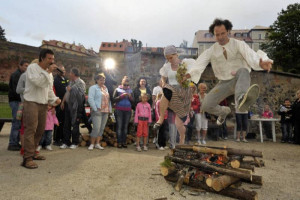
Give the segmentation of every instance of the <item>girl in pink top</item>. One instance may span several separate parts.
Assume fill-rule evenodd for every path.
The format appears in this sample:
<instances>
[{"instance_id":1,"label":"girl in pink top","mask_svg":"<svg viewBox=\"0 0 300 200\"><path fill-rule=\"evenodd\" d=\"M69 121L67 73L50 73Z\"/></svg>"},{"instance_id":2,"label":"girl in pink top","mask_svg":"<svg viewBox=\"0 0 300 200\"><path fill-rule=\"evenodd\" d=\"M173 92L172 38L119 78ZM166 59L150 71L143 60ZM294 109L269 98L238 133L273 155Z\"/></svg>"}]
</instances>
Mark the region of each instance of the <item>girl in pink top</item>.
<instances>
[{"instance_id":1,"label":"girl in pink top","mask_svg":"<svg viewBox=\"0 0 300 200\"><path fill-rule=\"evenodd\" d=\"M151 113L151 107L149 103L146 101L148 101L148 97L145 93L141 95L141 102L137 104L135 112L135 116L134 123L137 124L137 139L136 143L137 147L137 151L141 151L141 148L139 143L141 137L144 137L144 148L143 146L144 151L147 151L148 149L146 145L147 144L148 130L149 129L148 125L152 122Z\"/></svg>"},{"instance_id":2,"label":"girl in pink top","mask_svg":"<svg viewBox=\"0 0 300 200\"><path fill-rule=\"evenodd\" d=\"M42 146L46 148L47 150L51 151L53 150L51 146L52 138L52 133L54 126L54 124L58 126L59 126L59 123L57 117L56 118L55 108L49 105L48 104L48 109L47 116L46 120L45 131L39 143L39 145L37 149L37 151L41 151L39 150L43 147Z\"/></svg>"},{"instance_id":3,"label":"girl in pink top","mask_svg":"<svg viewBox=\"0 0 300 200\"><path fill-rule=\"evenodd\" d=\"M264 131L265 135L266 133L267 139L272 140L272 125L270 121L263 121L262 124ZM266 118L268 119L273 118L273 113L270 109L269 105L265 105L264 108L264 112L262 114L262 118Z\"/></svg>"}]
</instances>

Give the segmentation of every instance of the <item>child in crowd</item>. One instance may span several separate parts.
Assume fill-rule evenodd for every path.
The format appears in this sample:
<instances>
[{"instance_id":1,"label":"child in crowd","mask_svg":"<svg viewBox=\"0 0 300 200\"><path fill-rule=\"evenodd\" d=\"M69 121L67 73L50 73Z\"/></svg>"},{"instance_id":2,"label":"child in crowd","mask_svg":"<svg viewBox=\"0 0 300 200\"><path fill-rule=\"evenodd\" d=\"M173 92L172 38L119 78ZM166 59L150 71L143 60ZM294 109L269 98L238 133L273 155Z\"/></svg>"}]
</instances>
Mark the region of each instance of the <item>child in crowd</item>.
<instances>
[{"instance_id":1,"label":"child in crowd","mask_svg":"<svg viewBox=\"0 0 300 200\"><path fill-rule=\"evenodd\" d=\"M158 139L157 144L157 148L160 150L165 150L166 148L166 130L168 123L167 121L168 117L168 111L166 110L164 118L164 122L163 123L158 131L158 135L157 137ZM156 102L155 107L155 112L156 122L159 118L160 114L160 102L163 95L161 91L159 94L158 92L155 102Z\"/></svg>"},{"instance_id":2,"label":"child in crowd","mask_svg":"<svg viewBox=\"0 0 300 200\"><path fill-rule=\"evenodd\" d=\"M284 100L284 104L282 105L280 105L280 109L279 109L278 113L281 117L280 124L281 122L282 137L281 142L283 143L287 142L291 143L292 141L292 113L291 102L288 98Z\"/></svg>"},{"instance_id":3,"label":"child in crowd","mask_svg":"<svg viewBox=\"0 0 300 200\"><path fill-rule=\"evenodd\" d=\"M272 123L269 121L263 121L263 123L262 123L264 131L267 137L267 139L272 140ZM264 107L264 112L262 114L262 118L266 118L268 119L273 118L273 113L270 109L270 107L267 103Z\"/></svg>"},{"instance_id":4,"label":"child in crowd","mask_svg":"<svg viewBox=\"0 0 300 200\"><path fill-rule=\"evenodd\" d=\"M200 112L195 115L196 126L198 143L199 145L201 144L205 145L206 143L206 137L208 126L208 120L206 114L202 109L202 102L203 102L206 95L207 87L208 86L204 83L200 83L198 87L199 91L200 110ZM202 131L202 138L201 135L201 129Z\"/></svg>"},{"instance_id":5,"label":"child in crowd","mask_svg":"<svg viewBox=\"0 0 300 200\"><path fill-rule=\"evenodd\" d=\"M188 124L187 125L186 137L185 140L186 144L189 144L190 140L191 142L194 126L195 115L197 115L200 111L200 103L199 96L198 94L196 85L194 83L190 83L190 87L193 94L192 97L191 103L191 107L188 118L190 119Z\"/></svg>"},{"instance_id":6,"label":"child in crowd","mask_svg":"<svg viewBox=\"0 0 300 200\"><path fill-rule=\"evenodd\" d=\"M236 131L237 135L236 138L236 142L240 142L241 141L241 137L240 137L242 134L242 142L248 143L248 141L246 139L247 130L248 126L248 111L245 111L243 112L238 109L238 105L239 105L237 101L236 100L235 105L236 113L235 111L236 121Z\"/></svg>"},{"instance_id":7,"label":"child in crowd","mask_svg":"<svg viewBox=\"0 0 300 200\"><path fill-rule=\"evenodd\" d=\"M40 151L43 145L47 150L51 151L53 150L51 146L52 138L52 133L54 126L54 124L58 126L59 126L59 123L57 117L56 118L55 108L49 105L48 104L48 109L47 116L46 120L45 131L39 143L39 145L36 150L36 151Z\"/></svg>"},{"instance_id":8,"label":"child in crowd","mask_svg":"<svg viewBox=\"0 0 300 200\"><path fill-rule=\"evenodd\" d=\"M137 123L137 139L136 143L137 147L136 147L139 152L141 151L140 142L140 138L143 137L143 143L144 145L143 150L145 151L149 150L148 149L146 145L147 144L148 130L148 124L152 122L151 113L151 107L149 103L146 101L148 101L148 97L147 94L142 93L141 98L142 101L137 104L135 113L135 117L134 121L136 125Z\"/></svg>"}]
</instances>

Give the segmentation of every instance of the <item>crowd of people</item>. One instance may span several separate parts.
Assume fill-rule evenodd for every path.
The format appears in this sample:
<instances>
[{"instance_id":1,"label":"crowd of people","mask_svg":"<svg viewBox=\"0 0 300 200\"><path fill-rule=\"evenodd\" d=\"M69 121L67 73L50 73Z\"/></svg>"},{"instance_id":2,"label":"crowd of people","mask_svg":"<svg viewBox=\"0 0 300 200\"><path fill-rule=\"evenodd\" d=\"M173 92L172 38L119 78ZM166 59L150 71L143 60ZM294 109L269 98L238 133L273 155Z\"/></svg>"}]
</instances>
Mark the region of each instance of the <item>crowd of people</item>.
<instances>
[{"instance_id":1,"label":"crowd of people","mask_svg":"<svg viewBox=\"0 0 300 200\"><path fill-rule=\"evenodd\" d=\"M117 148L127 148L126 139L131 116L133 116L133 123L136 127L136 151L148 151L149 131L155 136L154 141L156 147L160 150L175 148L176 144L191 143L194 127L196 131L195 137L198 144L205 145L208 128L208 122L211 116L216 116L216 124L220 126L220 136L228 140L226 118L231 111L226 101L227 96L235 95L235 109L237 128L237 142L241 141L246 142L248 110L251 105L256 102L259 92L259 87L255 84L250 87L250 74L251 68L255 70L271 70L272 62L264 52L260 51L256 53L244 42L229 37L229 33L232 27L231 21L216 19L210 27L210 31L215 37L217 41L212 47L202 53L197 60L191 59L179 59L176 47L172 45L165 47L164 52L166 62L159 71L161 78L157 85L152 92L145 77L139 77L136 88L130 89L131 81L126 75L122 79L120 85L114 88L113 79L106 73L99 73L94 76L95 84L88 89L88 98L86 99L86 84L80 77L80 71L76 68L72 68L67 78L64 66L54 64L54 52L48 49L42 49L38 60L34 60L30 65L28 61L21 61L18 69L10 77L9 103L12 110L13 118L8 149L20 151L23 156L22 166L32 169L39 167L34 161L47 159L39 153L41 149L53 150L51 144L57 145L62 149L76 149L79 144L80 133L79 129L80 123L84 123L90 134L90 144L88 150L98 149L103 150L100 142L109 117L113 113L116 118ZM292 105L289 99L285 100L278 113L281 117L281 126L283 134L282 141L287 142L293 141L300 144L299 123L292 122L299 122L300 91L297 91L297 99ZM198 84L202 73L210 62L214 72L220 82L208 92L208 86L204 83ZM187 67L187 73L178 79L177 71L184 63ZM89 103L91 110L91 120L87 117L85 109L85 101ZM273 117L273 113L266 104L263 117ZM269 138L269 124L265 123L264 127ZM55 70L59 72L54 79L52 74ZM187 87L182 84L186 81L190 82ZM155 125L149 127L153 120ZM291 133L294 128L294 137Z\"/></svg>"}]
</instances>

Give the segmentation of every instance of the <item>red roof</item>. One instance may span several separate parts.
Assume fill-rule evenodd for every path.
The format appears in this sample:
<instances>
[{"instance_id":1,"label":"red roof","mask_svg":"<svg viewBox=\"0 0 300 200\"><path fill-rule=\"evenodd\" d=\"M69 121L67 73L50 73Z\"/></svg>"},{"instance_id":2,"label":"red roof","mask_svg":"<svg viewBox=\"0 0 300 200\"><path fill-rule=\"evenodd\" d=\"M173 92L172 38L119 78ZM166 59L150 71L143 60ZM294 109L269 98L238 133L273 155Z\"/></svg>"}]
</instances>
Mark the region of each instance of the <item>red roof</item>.
<instances>
[{"instance_id":1,"label":"red roof","mask_svg":"<svg viewBox=\"0 0 300 200\"><path fill-rule=\"evenodd\" d=\"M100 47L100 51L108 51L121 52L125 52L125 51L128 46L132 46L131 43L126 40L121 41L123 42L117 42L119 41L113 42L102 42Z\"/></svg>"},{"instance_id":2,"label":"red roof","mask_svg":"<svg viewBox=\"0 0 300 200\"><path fill-rule=\"evenodd\" d=\"M83 45L79 45L71 44L55 40L51 40L49 41L43 40L42 43L42 45L47 45L57 47L68 50L78 52L76 53L80 53L88 55L97 56L97 54L94 50L90 49L86 49Z\"/></svg>"}]
</instances>

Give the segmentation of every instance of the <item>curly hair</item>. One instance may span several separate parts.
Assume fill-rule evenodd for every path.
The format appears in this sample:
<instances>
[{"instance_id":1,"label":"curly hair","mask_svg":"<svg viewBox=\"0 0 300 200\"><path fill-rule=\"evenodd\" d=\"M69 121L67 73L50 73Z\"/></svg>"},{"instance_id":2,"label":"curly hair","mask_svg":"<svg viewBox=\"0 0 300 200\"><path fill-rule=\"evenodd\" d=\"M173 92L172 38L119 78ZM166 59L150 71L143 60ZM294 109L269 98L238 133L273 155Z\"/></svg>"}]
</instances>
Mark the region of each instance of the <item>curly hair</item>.
<instances>
[{"instance_id":1,"label":"curly hair","mask_svg":"<svg viewBox=\"0 0 300 200\"><path fill-rule=\"evenodd\" d=\"M227 31L233 30L232 29L233 25L232 24L229 20L223 20L219 18L216 18L213 23L214 24L211 24L209 28L209 32L214 35L214 30L215 26L219 26L224 25Z\"/></svg>"}]
</instances>

